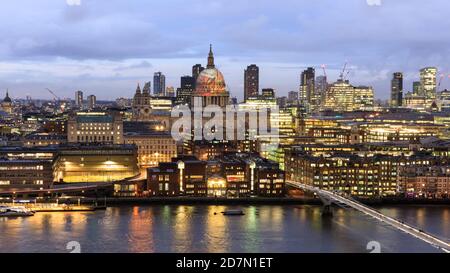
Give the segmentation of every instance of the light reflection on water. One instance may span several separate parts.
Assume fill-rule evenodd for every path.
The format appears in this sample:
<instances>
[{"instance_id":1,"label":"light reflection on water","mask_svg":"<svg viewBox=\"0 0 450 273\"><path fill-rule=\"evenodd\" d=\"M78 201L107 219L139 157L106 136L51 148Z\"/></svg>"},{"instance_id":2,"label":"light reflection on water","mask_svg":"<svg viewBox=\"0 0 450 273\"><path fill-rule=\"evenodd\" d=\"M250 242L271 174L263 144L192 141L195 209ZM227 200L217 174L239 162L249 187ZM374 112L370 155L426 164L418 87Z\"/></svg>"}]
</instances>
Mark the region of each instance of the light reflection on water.
<instances>
[{"instance_id":1,"label":"light reflection on water","mask_svg":"<svg viewBox=\"0 0 450 273\"><path fill-rule=\"evenodd\" d=\"M416 239L352 210L335 209L333 218L321 218L320 207L303 205L291 206L251 206L239 207L245 211L245 216L224 216L219 212L237 207L225 206L212 206L163 205L159 206L133 206L111 207L104 211L56 213L37 213L34 217L5 219L0 220L0 252L68 252L65 245L70 241L80 241L82 252L272 252L367 252L366 245L371 240L380 241L382 252L436 252L437 250ZM450 207L439 206L387 207L378 209L383 213L403 220L443 238L450 238Z\"/></svg>"}]
</instances>

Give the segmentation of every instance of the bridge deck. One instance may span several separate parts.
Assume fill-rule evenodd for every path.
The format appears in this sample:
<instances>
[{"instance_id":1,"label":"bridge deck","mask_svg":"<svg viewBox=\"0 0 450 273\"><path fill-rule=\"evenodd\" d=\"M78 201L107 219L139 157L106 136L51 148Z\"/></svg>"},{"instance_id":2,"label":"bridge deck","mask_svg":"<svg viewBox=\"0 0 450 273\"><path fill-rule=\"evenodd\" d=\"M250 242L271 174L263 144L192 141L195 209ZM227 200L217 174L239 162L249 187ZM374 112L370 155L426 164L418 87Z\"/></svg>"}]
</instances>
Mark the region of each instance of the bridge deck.
<instances>
[{"instance_id":1,"label":"bridge deck","mask_svg":"<svg viewBox=\"0 0 450 273\"><path fill-rule=\"evenodd\" d=\"M351 199L332 192L307 185L298 182L290 181L285 181L288 185L308 191L313 192L317 194L327 198L333 202L338 203L344 204L359 211L376 219L382 222L386 223L395 228L413 236L425 242L446 252L450 252L450 244L436 237L405 223L401 221L385 215L361 203Z\"/></svg>"}]
</instances>

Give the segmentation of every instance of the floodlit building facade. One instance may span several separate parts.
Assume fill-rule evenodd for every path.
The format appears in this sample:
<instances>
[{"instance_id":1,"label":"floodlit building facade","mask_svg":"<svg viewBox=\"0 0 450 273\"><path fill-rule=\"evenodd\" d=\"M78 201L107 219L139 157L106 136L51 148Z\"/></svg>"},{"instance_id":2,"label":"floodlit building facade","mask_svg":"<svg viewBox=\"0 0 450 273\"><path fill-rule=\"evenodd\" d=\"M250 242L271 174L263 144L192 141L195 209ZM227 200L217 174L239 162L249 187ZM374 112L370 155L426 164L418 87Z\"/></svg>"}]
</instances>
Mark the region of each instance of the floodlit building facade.
<instances>
[{"instance_id":1,"label":"floodlit building facade","mask_svg":"<svg viewBox=\"0 0 450 273\"><path fill-rule=\"evenodd\" d=\"M67 139L68 143L82 143L122 144L124 143L123 136L123 120L121 114L116 112L78 112L73 114L72 114L68 121L68 127L67 125L68 132Z\"/></svg>"}]
</instances>

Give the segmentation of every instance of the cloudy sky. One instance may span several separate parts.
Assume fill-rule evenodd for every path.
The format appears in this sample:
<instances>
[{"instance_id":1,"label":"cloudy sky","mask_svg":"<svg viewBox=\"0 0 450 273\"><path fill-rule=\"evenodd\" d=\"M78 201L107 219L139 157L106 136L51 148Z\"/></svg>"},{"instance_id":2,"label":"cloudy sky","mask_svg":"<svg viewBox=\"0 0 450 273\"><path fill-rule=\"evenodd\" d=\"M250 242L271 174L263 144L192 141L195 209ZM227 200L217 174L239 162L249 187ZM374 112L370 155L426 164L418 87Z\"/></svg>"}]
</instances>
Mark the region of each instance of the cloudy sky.
<instances>
[{"instance_id":1,"label":"cloudy sky","mask_svg":"<svg viewBox=\"0 0 450 273\"><path fill-rule=\"evenodd\" d=\"M229 89L233 95L242 98L244 67L255 62L260 68L260 87L273 87L280 96L291 90L298 90L300 71L308 66L316 67L317 74L322 74L320 64L326 64L328 77L334 82L346 60L350 68L349 80L356 85L373 85L378 98L388 98L391 72L404 71L406 79L406 89L411 89L411 82L418 78L418 69L427 66L437 66L442 74L450 75L450 15L450 0L207 0L37 0L2 1L0 11L0 97L8 87L13 97L52 98L45 88L49 88L62 97L73 97L76 90L84 90L86 94L96 94L99 99L112 99L132 96L137 83L152 80L154 71L162 71L166 76L168 86L178 87L180 76L191 73L192 64L205 63L209 45L213 43L217 67L223 72ZM450 87L450 78L446 77L441 87Z\"/></svg>"}]
</instances>

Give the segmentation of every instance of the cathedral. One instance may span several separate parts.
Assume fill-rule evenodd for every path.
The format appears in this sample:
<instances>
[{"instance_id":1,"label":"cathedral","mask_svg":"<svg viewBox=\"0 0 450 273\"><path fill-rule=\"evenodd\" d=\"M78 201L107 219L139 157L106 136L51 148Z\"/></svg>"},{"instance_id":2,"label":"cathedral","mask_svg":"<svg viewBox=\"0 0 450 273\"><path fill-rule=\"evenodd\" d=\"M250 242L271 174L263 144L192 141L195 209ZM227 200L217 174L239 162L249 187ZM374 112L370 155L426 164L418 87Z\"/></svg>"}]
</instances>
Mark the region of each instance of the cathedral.
<instances>
[{"instance_id":1,"label":"cathedral","mask_svg":"<svg viewBox=\"0 0 450 273\"><path fill-rule=\"evenodd\" d=\"M215 66L214 60L214 56L212 51L212 47L210 44L210 49L208 57L207 68L202 71L199 75L196 82L196 88L193 94L192 103L194 99L198 98L202 100L203 107L210 105L217 105L224 108L225 106L229 104L229 93L226 89L225 81L223 75Z\"/></svg>"},{"instance_id":2,"label":"cathedral","mask_svg":"<svg viewBox=\"0 0 450 273\"><path fill-rule=\"evenodd\" d=\"M7 90L6 95L6 97L4 99L1 104L1 110L9 114L12 114L13 110L12 105L12 101L10 97L9 98L9 93Z\"/></svg>"},{"instance_id":3,"label":"cathedral","mask_svg":"<svg viewBox=\"0 0 450 273\"><path fill-rule=\"evenodd\" d=\"M146 83L142 91L141 90L140 85L138 84L133 100L132 108L133 116L133 120L140 120L138 121L149 120L151 117L151 113L152 111L150 103L151 96L150 95L150 82Z\"/></svg>"}]
</instances>

